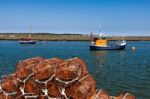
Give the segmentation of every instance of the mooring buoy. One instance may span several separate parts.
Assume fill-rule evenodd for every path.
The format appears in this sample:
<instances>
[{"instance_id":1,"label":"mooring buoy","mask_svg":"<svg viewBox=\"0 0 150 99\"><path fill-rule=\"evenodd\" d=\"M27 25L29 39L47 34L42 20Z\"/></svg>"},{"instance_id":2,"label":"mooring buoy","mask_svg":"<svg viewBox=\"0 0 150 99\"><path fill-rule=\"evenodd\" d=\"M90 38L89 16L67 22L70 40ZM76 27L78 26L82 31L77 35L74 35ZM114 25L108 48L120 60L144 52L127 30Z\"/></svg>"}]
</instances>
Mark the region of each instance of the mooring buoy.
<instances>
[{"instance_id":1,"label":"mooring buoy","mask_svg":"<svg viewBox=\"0 0 150 99\"><path fill-rule=\"evenodd\" d=\"M132 47L132 50L136 50L136 47Z\"/></svg>"}]
</instances>

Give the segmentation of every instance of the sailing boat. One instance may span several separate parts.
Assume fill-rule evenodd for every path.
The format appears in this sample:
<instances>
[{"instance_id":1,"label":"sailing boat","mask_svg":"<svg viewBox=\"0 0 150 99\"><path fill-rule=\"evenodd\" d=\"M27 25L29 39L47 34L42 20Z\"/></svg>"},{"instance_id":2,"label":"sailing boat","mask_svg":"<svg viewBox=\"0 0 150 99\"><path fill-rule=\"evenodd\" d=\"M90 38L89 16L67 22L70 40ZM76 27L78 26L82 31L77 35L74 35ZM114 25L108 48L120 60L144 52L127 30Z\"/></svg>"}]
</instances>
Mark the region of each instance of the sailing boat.
<instances>
[{"instance_id":1,"label":"sailing boat","mask_svg":"<svg viewBox=\"0 0 150 99\"><path fill-rule=\"evenodd\" d=\"M29 33L28 37L24 37L20 38L20 42L19 40L20 44L35 44L36 42L37 41L33 40L31 33L31 26L30 28L30 35Z\"/></svg>"},{"instance_id":2,"label":"sailing boat","mask_svg":"<svg viewBox=\"0 0 150 99\"><path fill-rule=\"evenodd\" d=\"M100 31L99 36L97 39L95 36L94 39L92 39L89 45L91 51L92 50L124 50L126 46L126 42L123 36L123 40L120 42L118 42L118 41L112 44L109 44L109 42L106 36L104 36ZM92 34L90 35L92 36ZM94 37L92 37L90 37L92 38Z\"/></svg>"}]
</instances>

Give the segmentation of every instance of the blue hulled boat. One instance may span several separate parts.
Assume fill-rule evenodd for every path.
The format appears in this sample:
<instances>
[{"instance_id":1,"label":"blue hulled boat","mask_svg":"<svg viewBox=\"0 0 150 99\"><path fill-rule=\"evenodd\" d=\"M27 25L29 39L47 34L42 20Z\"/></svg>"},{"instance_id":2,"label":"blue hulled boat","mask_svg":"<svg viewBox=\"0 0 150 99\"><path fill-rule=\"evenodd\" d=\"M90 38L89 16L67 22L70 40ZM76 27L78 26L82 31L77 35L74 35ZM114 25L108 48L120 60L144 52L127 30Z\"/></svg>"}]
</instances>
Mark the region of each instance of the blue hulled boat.
<instances>
[{"instance_id":1,"label":"blue hulled boat","mask_svg":"<svg viewBox=\"0 0 150 99\"><path fill-rule=\"evenodd\" d=\"M20 41L20 44L35 44L37 42L33 41Z\"/></svg>"},{"instance_id":2,"label":"blue hulled boat","mask_svg":"<svg viewBox=\"0 0 150 99\"><path fill-rule=\"evenodd\" d=\"M126 44L116 45L105 46L101 46L90 44L89 47L90 45L90 50L124 50L126 46Z\"/></svg>"},{"instance_id":3,"label":"blue hulled boat","mask_svg":"<svg viewBox=\"0 0 150 99\"><path fill-rule=\"evenodd\" d=\"M126 46L126 41L125 41L123 37L123 40L119 42L119 41L114 42L112 43L113 42L110 43L107 39L107 37L104 37L102 34L97 38L92 39L89 45L91 51L92 50L124 50Z\"/></svg>"}]
</instances>

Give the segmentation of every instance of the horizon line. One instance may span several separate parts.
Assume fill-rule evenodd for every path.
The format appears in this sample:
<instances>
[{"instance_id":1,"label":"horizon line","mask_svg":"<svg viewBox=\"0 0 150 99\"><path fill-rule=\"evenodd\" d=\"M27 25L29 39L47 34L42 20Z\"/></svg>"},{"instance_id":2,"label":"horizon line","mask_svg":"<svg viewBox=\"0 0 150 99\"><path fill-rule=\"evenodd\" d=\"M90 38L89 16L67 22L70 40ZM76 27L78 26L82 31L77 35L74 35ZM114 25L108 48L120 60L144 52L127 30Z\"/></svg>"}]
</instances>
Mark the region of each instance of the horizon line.
<instances>
[{"instance_id":1,"label":"horizon line","mask_svg":"<svg viewBox=\"0 0 150 99\"><path fill-rule=\"evenodd\" d=\"M31 32L33 33L27 32L0 32L0 36L2 34L50 34L63 35L65 34L70 35L89 35L91 32L85 34L81 33L61 33L47 32ZM132 35L105 35L108 36L112 37L115 36L136 36L134 37L139 36L144 36L142 37L146 36L150 36L150 35L136 35L130 34ZM95 34L93 35L97 35L99 34Z\"/></svg>"}]
</instances>

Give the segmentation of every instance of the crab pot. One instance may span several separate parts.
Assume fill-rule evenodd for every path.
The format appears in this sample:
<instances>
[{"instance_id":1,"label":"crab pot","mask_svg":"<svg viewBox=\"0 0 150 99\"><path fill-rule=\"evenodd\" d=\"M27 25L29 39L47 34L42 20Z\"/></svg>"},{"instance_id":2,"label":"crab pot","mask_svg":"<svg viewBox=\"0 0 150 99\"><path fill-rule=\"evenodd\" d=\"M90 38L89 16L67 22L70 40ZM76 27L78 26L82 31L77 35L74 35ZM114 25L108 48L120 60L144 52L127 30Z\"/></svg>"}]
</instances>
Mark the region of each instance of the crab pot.
<instances>
[{"instance_id":1,"label":"crab pot","mask_svg":"<svg viewBox=\"0 0 150 99\"><path fill-rule=\"evenodd\" d=\"M85 66L86 66L85 64L81 59L77 58L71 58L73 59L69 59L61 63L57 66L56 73L56 77L55 75L57 82L58 86L63 86L63 87L67 86L72 83L76 82L78 79L84 77L82 76L88 74L88 72Z\"/></svg>"},{"instance_id":2,"label":"crab pot","mask_svg":"<svg viewBox=\"0 0 150 99\"><path fill-rule=\"evenodd\" d=\"M42 81L45 80L46 80L52 77L54 74L56 67L59 63L63 61L63 60L56 58L51 58L53 59L48 59L40 62L39 64L35 66L35 79L40 80L41 81L42 79Z\"/></svg>"},{"instance_id":3,"label":"crab pot","mask_svg":"<svg viewBox=\"0 0 150 99\"><path fill-rule=\"evenodd\" d=\"M6 82L2 82L1 84L2 90L3 90L9 93L13 92L17 92L19 89L18 83L17 85L16 83L12 81L8 81Z\"/></svg>"},{"instance_id":4,"label":"crab pot","mask_svg":"<svg viewBox=\"0 0 150 99\"><path fill-rule=\"evenodd\" d=\"M28 77L32 72L32 70L24 68L20 68L20 69L16 71L17 78L21 79L22 80Z\"/></svg>"},{"instance_id":5,"label":"crab pot","mask_svg":"<svg viewBox=\"0 0 150 99\"><path fill-rule=\"evenodd\" d=\"M117 97L116 99L135 99L137 98L133 95L129 93L122 93L118 96Z\"/></svg>"},{"instance_id":6,"label":"crab pot","mask_svg":"<svg viewBox=\"0 0 150 99\"><path fill-rule=\"evenodd\" d=\"M36 58L27 59L22 61L17 64L15 73L9 75L3 76L1 81L0 82L0 99L49 99L47 98L67 99L65 98L72 99L110 99L109 95L104 91L102 90L96 92L96 83L92 76L88 73L85 62L82 59L78 58L74 58L66 60L65 61L61 59L57 58L48 59L44 59L40 57L34 57ZM136 97L131 94L127 93L124 93L119 95L116 99L136 99L134 98Z\"/></svg>"},{"instance_id":7,"label":"crab pot","mask_svg":"<svg viewBox=\"0 0 150 99\"><path fill-rule=\"evenodd\" d=\"M40 61L42 62L38 62L40 63L36 65L34 69L35 69L35 72L39 70L48 66L47 62L44 61Z\"/></svg>"},{"instance_id":8,"label":"crab pot","mask_svg":"<svg viewBox=\"0 0 150 99\"><path fill-rule=\"evenodd\" d=\"M34 76L36 80L43 81L50 79L53 75L54 74L54 70L49 67L45 67L47 68L40 69L37 71L36 72Z\"/></svg>"},{"instance_id":9,"label":"crab pot","mask_svg":"<svg viewBox=\"0 0 150 99\"><path fill-rule=\"evenodd\" d=\"M36 58L32 58L28 59L22 61L24 61L28 64L36 64L45 59L41 57L34 57Z\"/></svg>"},{"instance_id":10,"label":"crab pot","mask_svg":"<svg viewBox=\"0 0 150 99\"><path fill-rule=\"evenodd\" d=\"M42 68L49 67L53 69L53 70L57 68L55 67L60 63L64 61L64 60L57 58L53 58L51 59L47 59L42 61L37 65L35 67L35 71L36 71Z\"/></svg>"},{"instance_id":11,"label":"crab pot","mask_svg":"<svg viewBox=\"0 0 150 99\"><path fill-rule=\"evenodd\" d=\"M18 82L17 79L16 73L11 74L7 75L6 75L2 77L3 82L11 81L14 80L12 81L17 83Z\"/></svg>"},{"instance_id":12,"label":"crab pot","mask_svg":"<svg viewBox=\"0 0 150 99\"><path fill-rule=\"evenodd\" d=\"M53 81L47 83L48 94L50 97L57 98L62 97L62 96L57 85L56 84L55 80L51 80Z\"/></svg>"},{"instance_id":13,"label":"crab pot","mask_svg":"<svg viewBox=\"0 0 150 99\"><path fill-rule=\"evenodd\" d=\"M38 97L39 96L34 94L32 95L24 95L24 98L27 99L37 99Z\"/></svg>"},{"instance_id":14,"label":"crab pot","mask_svg":"<svg viewBox=\"0 0 150 99\"><path fill-rule=\"evenodd\" d=\"M14 98L16 99L25 99L24 95L20 95L16 97Z\"/></svg>"},{"instance_id":15,"label":"crab pot","mask_svg":"<svg viewBox=\"0 0 150 99\"><path fill-rule=\"evenodd\" d=\"M3 92L0 92L0 99L5 99L5 96Z\"/></svg>"},{"instance_id":16,"label":"crab pot","mask_svg":"<svg viewBox=\"0 0 150 99\"><path fill-rule=\"evenodd\" d=\"M58 65L57 69L56 70L56 78L60 80L61 81L62 81L66 82L71 81L75 79L80 75L81 71L81 67L78 65L70 63L72 62L66 61Z\"/></svg>"},{"instance_id":17,"label":"crab pot","mask_svg":"<svg viewBox=\"0 0 150 99\"><path fill-rule=\"evenodd\" d=\"M0 99L16 99L16 96L12 95L6 95L5 93L1 92L0 93Z\"/></svg>"},{"instance_id":18,"label":"crab pot","mask_svg":"<svg viewBox=\"0 0 150 99\"><path fill-rule=\"evenodd\" d=\"M105 91L101 89L99 90L98 90L96 94L91 97L90 99L111 99L108 93Z\"/></svg>"},{"instance_id":19,"label":"crab pot","mask_svg":"<svg viewBox=\"0 0 150 99\"><path fill-rule=\"evenodd\" d=\"M37 99L38 96L33 94L31 95L32 94L28 94L24 95L21 95L17 97L13 98L14 99Z\"/></svg>"},{"instance_id":20,"label":"crab pot","mask_svg":"<svg viewBox=\"0 0 150 99\"><path fill-rule=\"evenodd\" d=\"M8 96L4 94L2 94L1 96L0 94L0 99L15 99L15 97L13 96Z\"/></svg>"},{"instance_id":21,"label":"crab pot","mask_svg":"<svg viewBox=\"0 0 150 99\"><path fill-rule=\"evenodd\" d=\"M25 82L25 86L24 89L26 93L33 93L37 95L41 92L42 92L42 86L36 82L32 77L30 80L29 78L29 80Z\"/></svg>"},{"instance_id":22,"label":"crab pot","mask_svg":"<svg viewBox=\"0 0 150 99\"><path fill-rule=\"evenodd\" d=\"M57 80L55 80L55 83L59 90L60 89L68 87L71 87L77 84L78 82L78 80L72 82L68 81L64 82L61 82ZM69 82L69 83L68 84L68 82Z\"/></svg>"},{"instance_id":23,"label":"crab pot","mask_svg":"<svg viewBox=\"0 0 150 99\"><path fill-rule=\"evenodd\" d=\"M46 59L45 61L50 65L55 65L56 66L62 62L63 62L65 61L59 58L52 58L50 59Z\"/></svg>"},{"instance_id":24,"label":"crab pot","mask_svg":"<svg viewBox=\"0 0 150 99\"><path fill-rule=\"evenodd\" d=\"M3 99L15 99L16 96L8 95L10 96L5 96L7 97Z\"/></svg>"},{"instance_id":25,"label":"crab pot","mask_svg":"<svg viewBox=\"0 0 150 99\"><path fill-rule=\"evenodd\" d=\"M39 95L37 99L48 99L48 97L43 95Z\"/></svg>"},{"instance_id":26,"label":"crab pot","mask_svg":"<svg viewBox=\"0 0 150 99\"><path fill-rule=\"evenodd\" d=\"M83 76L88 74L87 68L85 67L87 67L85 63L82 59L76 57L68 60L77 66L78 64L81 68L82 69L81 72L80 78L83 77Z\"/></svg>"},{"instance_id":27,"label":"crab pot","mask_svg":"<svg viewBox=\"0 0 150 99\"><path fill-rule=\"evenodd\" d=\"M72 86L66 87L66 90L65 91L67 96L72 98L75 99L88 99L96 93L96 87L95 89L96 85L95 81L91 75L87 75L85 76L79 80L79 82Z\"/></svg>"},{"instance_id":28,"label":"crab pot","mask_svg":"<svg viewBox=\"0 0 150 99\"><path fill-rule=\"evenodd\" d=\"M20 69L21 68L25 68L25 67L29 65L26 63L26 62L23 61L19 62L16 66L16 70Z\"/></svg>"},{"instance_id":29,"label":"crab pot","mask_svg":"<svg viewBox=\"0 0 150 99\"><path fill-rule=\"evenodd\" d=\"M24 68L29 66L33 66L32 67L39 63L40 61L45 60L41 57L34 57L36 58L27 59L20 62L16 65L16 69Z\"/></svg>"}]
</instances>

